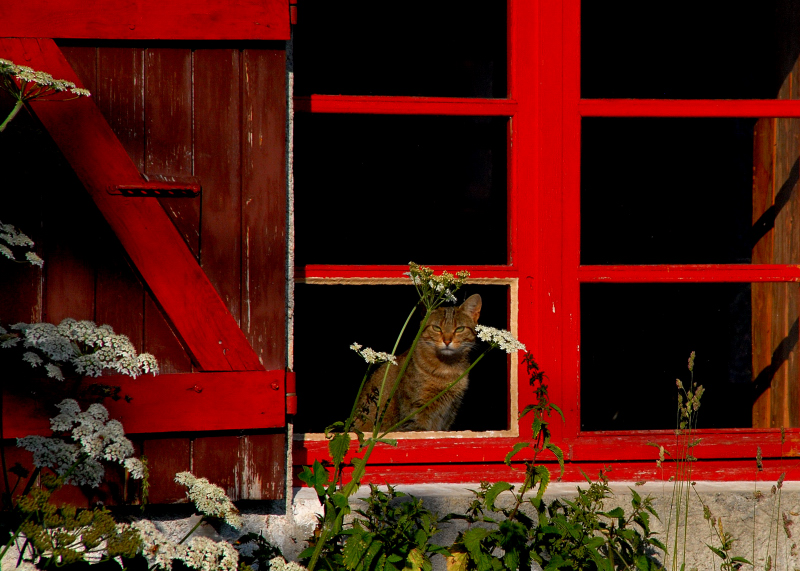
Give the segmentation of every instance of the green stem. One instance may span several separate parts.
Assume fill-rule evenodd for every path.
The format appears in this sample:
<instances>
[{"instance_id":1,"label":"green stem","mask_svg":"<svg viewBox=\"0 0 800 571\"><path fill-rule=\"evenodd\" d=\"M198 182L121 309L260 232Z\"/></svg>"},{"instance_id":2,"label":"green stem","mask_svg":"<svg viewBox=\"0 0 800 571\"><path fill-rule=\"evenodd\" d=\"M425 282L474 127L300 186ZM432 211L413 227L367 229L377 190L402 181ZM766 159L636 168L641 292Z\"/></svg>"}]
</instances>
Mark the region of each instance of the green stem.
<instances>
[{"instance_id":1,"label":"green stem","mask_svg":"<svg viewBox=\"0 0 800 571\"><path fill-rule=\"evenodd\" d=\"M194 533L205 520L205 516L201 516L200 520L195 524L192 528L178 543L179 545L183 543Z\"/></svg>"},{"instance_id":2,"label":"green stem","mask_svg":"<svg viewBox=\"0 0 800 571\"><path fill-rule=\"evenodd\" d=\"M402 426L415 416L423 411L453 387L457 383L467 375L474 367L492 348L492 346L483 353L456 379L450 383L441 391L419 408L408 415L400 421L393 425L381 435L381 439L389 433Z\"/></svg>"},{"instance_id":3,"label":"green stem","mask_svg":"<svg viewBox=\"0 0 800 571\"><path fill-rule=\"evenodd\" d=\"M18 99L15 104L14 108L11 111L7 117L0 125L0 132L4 131L6 127L10 122L19 112L24 105L24 101L22 99Z\"/></svg>"},{"instance_id":4,"label":"green stem","mask_svg":"<svg viewBox=\"0 0 800 571\"><path fill-rule=\"evenodd\" d=\"M373 438L377 437L385 412L390 400L394 397L400 382L408 367L422 333L426 326L431 313L431 309L428 309L417 332L410 348L407 353L407 357L402 364L391 389L386 399L386 403L381 411L381 405L386 381L388 377L389 370L389 366L387 366L381 385L378 398L378 408L379 412L373 426ZM403 333L411 317L416 310L416 306L407 319L393 349L394 354L396 351Z\"/></svg>"}]
</instances>

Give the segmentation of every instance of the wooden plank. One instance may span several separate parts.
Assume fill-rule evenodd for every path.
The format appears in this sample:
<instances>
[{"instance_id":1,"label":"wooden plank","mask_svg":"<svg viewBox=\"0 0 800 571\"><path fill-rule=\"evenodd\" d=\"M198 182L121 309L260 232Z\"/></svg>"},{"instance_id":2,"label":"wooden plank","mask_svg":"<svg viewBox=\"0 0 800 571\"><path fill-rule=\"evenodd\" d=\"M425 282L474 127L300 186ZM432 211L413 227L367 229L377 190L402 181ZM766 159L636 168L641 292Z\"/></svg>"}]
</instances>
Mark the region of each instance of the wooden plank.
<instances>
[{"instance_id":1,"label":"wooden plank","mask_svg":"<svg viewBox=\"0 0 800 571\"><path fill-rule=\"evenodd\" d=\"M105 191L110 184L134 183L140 179L136 168L90 98L81 98L67 103L33 102L32 107L53 137L119 238L121 243L174 325L199 366L205 370L257 370L262 367L240 330L160 206L150 199L113 197ZM52 40L0 39L0 52L5 59L24 61L33 67L73 81L78 79Z\"/></svg>"},{"instance_id":2,"label":"wooden plank","mask_svg":"<svg viewBox=\"0 0 800 571\"><path fill-rule=\"evenodd\" d=\"M98 73L97 86L93 94L95 102L134 164L140 171L144 170L144 154L145 140L143 87L144 83L144 48L103 46L98 48Z\"/></svg>"},{"instance_id":3,"label":"wooden plank","mask_svg":"<svg viewBox=\"0 0 800 571\"><path fill-rule=\"evenodd\" d=\"M173 481L176 473L184 471L191 471L191 440L187 438L159 438L146 440L143 445L143 455L147 458L150 475L149 503L158 504L181 502L186 502L186 488Z\"/></svg>"},{"instance_id":4,"label":"wooden plank","mask_svg":"<svg viewBox=\"0 0 800 571\"><path fill-rule=\"evenodd\" d=\"M92 95L103 115L133 161L140 170L143 166L144 132L142 96L143 69L142 62L142 48L130 48L99 47L97 51L97 80ZM114 236L102 244L107 253L103 257L104 263L97 269L96 288L96 319L98 323L109 323L117 332L127 335L140 351L145 351L143 330L145 305L144 290L133 270L125 259L123 250ZM72 64L67 51L67 59Z\"/></svg>"},{"instance_id":5,"label":"wooden plank","mask_svg":"<svg viewBox=\"0 0 800 571\"><path fill-rule=\"evenodd\" d=\"M433 115L452 116L514 116L519 108L516 101L509 99L448 98L436 97L353 96L346 95L313 95L293 97L294 112L333 113L385 114Z\"/></svg>"},{"instance_id":6,"label":"wooden plank","mask_svg":"<svg viewBox=\"0 0 800 571\"><path fill-rule=\"evenodd\" d=\"M170 432L259 429L279 427L284 425L284 370L271 371L150 375L144 375L134 379L124 376L107 376L83 381L121 387L121 395L127 397L116 401L108 399L104 402L111 417L123 422L127 434L148 434ZM16 438L31 434L49 434L49 418L57 412L53 405L14 393L6 392L3 404L3 425L5 438ZM247 404L243 406L242 395L247 395Z\"/></svg>"},{"instance_id":7,"label":"wooden plank","mask_svg":"<svg viewBox=\"0 0 800 571\"><path fill-rule=\"evenodd\" d=\"M202 249L201 266L236 320L240 322L241 294L241 215L240 90L240 51L230 49L202 49L194 51L194 68L195 144L194 152L195 174L202 182L202 222L200 230Z\"/></svg>"},{"instance_id":8,"label":"wooden plank","mask_svg":"<svg viewBox=\"0 0 800 571\"><path fill-rule=\"evenodd\" d=\"M3 186L7 189L25 189L25 192L5 192L0 222L12 225L35 241L35 251L40 257L44 255L44 234L41 227L41 212L46 186L38 184L30 185L31 180L42 175L40 166L41 156L41 138L38 132L38 121L23 111L10 123L0 137L0 152L7 163L15 166L4 171ZM0 262L0 325L6 327L10 324L20 322L37 322L43 319L42 308L44 275L42 269L27 263L15 263L2 258ZM15 101L4 92L0 92L0 113L4 118L11 110Z\"/></svg>"},{"instance_id":9,"label":"wooden plank","mask_svg":"<svg viewBox=\"0 0 800 571\"><path fill-rule=\"evenodd\" d=\"M190 177L193 173L193 162L192 55L189 49L156 48L144 50L142 93L144 124L144 173ZM151 296L147 295L145 300L144 339L146 350L156 355L166 373L192 372L192 363L180 341ZM157 199L197 260L200 252L199 235L200 197L187 199L165 198Z\"/></svg>"},{"instance_id":10,"label":"wooden plank","mask_svg":"<svg viewBox=\"0 0 800 571\"><path fill-rule=\"evenodd\" d=\"M77 0L31 0L23 3L6 2L0 3L0 37L36 37L146 40L151 39L190 40L250 39L255 40L288 40L290 36L288 0L238 0L235 9L220 0L172 0L166 3L155 0L139 0L135 2L118 2L114 0L95 0L88 2Z\"/></svg>"},{"instance_id":11,"label":"wooden plank","mask_svg":"<svg viewBox=\"0 0 800 571\"><path fill-rule=\"evenodd\" d=\"M145 173L150 174L185 177L192 176L194 167L193 140L192 53L190 49L152 48L145 51L144 111L145 117ZM200 197L190 198L158 198L195 257L199 259L200 213Z\"/></svg>"},{"instance_id":12,"label":"wooden plank","mask_svg":"<svg viewBox=\"0 0 800 571\"><path fill-rule=\"evenodd\" d=\"M43 210L46 249L44 255L45 261L44 320L55 324L67 317L90 320L95 320L95 276L98 252L86 247L97 239L97 227L102 221L90 199L86 196L81 183L74 175L55 147L50 155L42 158L44 163L57 165L48 169L48 176L53 179L44 185L47 189L59 189L57 193L51 190L45 194L46 206ZM94 48L77 47L69 49L69 55L76 65L76 72L84 84L93 86L96 75L96 54Z\"/></svg>"},{"instance_id":13,"label":"wooden plank","mask_svg":"<svg viewBox=\"0 0 800 571\"><path fill-rule=\"evenodd\" d=\"M248 50L243 51L243 75L242 188L243 262L242 327L264 366L269 369L286 367L286 181L285 130L286 118L285 95L285 52L281 50Z\"/></svg>"},{"instance_id":14,"label":"wooden plank","mask_svg":"<svg viewBox=\"0 0 800 571\"><path fill-rule=\"evenodd\" d=\"M232 500L246 500L278 499L284 497L285 437L283 433L242 436L220 436L197 438L193 444L193 469L196 476L205 477L223 488Z\"/></svg>"}]
</instances>

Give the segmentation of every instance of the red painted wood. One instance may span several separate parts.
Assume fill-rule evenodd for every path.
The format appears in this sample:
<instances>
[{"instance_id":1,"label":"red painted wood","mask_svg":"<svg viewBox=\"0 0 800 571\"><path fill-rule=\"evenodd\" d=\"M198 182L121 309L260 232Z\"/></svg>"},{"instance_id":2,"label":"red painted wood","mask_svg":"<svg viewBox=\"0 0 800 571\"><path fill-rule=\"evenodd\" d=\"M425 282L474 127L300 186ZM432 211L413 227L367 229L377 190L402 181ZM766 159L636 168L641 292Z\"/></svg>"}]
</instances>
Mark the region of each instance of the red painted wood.
<instances>
[{"instance_id":1,"label":"red painted wood","mask_svg":"<svg viewBox=\"0 0 800 571\"><path fill-rule=\"evenodd\" d=\"M93 94L95 102L138 170L143 171L145 166L144 158L145 150L144 100L142 93L144 82L144 48L102 46L98 48L98 85Z\"/></svg>"},{"instance_id":2,"label":"red painted wood","mask_svg":"<svg viewBox=\"0 0 800 571\"><path fill-rule=\"evenodd\" d=\"M800 265L761 264L747 265L728 264L730 265L675 265L653 266L581 266L578 270L578 279L582 282L607 282L612 283L645 282L679 282L683 281L700 282L751 282L800 281Z\"/></svg>"},{"instance_id":3,"label":"red painted wood","mask_svg":"<svg viewBox=\"0 0 800 571\"><path fill-rule=\"evenodd\" d=\"M109 184L132 183L138 180L138 172L90 98L82 98L66 103L33 102L32 107L60 147L122 243L130 257L156 296L200 366L206 370L256 370L262 367L240 330L209 282L189 253L163 211L152 200L114 197L104 191ZM0 46L4 59L23 62L66 79L78 80L58 49L51 40L1 40ZM167 275L161 269L165 263L171 270Z\"/></svg>"},{"instance_id":4,"label":"red painted wood","mask_svg":"<svg viewBox=\"0 0 800 571\"><path fill-rule=\"evenodd\" d=\"M800 101L796 100L666 100L604 99L583 99L578 102L578 111L582 117L800 117Z\"/></svg>"},{"instance_id":5,"label":"red painted wood","mask_svg":"<svg viewBox=\"0 0 800 571\"><path fill-rule=\"evenodd\" d=\"M178 484L174 480L175 474L184 471L191 471L191 440L187 438L160 438L146 440L143 445L143 454L147 459L151 485L149 493L149 503L160 504L180 502L186 502L186 487Z\"/></svg>"},{"instance_id":6,"label":"red painted wood","mask_svg":"<svg viewBox=\"0 0 800 571\"><path fill-rule=\"evenodd\" d=\"M286 157L285 52L281 50L257 50L245 49L242 54L242 127L241 138L242 160L242 328L263 365L269 369L285 368L287 364L286 293L288 279L286 261L287 242L286 211Z\"/></svg>"},{"instance_id":7,"label":"red painted wood","mask_svg":"<svg viewBox=\"0 0 800 571\"><path fill-rule=\"evenodd\" d=\"M240 137L240 53L236 50L203 50L194 51L193 95L195 123L194 160L195 175L203 182L202 221L200 225L200 238L202 245L201 265L235 319L240 323L241 278L241 156L239 143Z\"/></svg>"},{"instance_id":8,"label":"red painted wood","mask_svg":"<svg viewBox=\"0 0 800 571\"><path fill-rule=\"evenodd\" d=\"M106 376L84 382L95 382L121 387L121 395L129 397L116 401L108 399L104 402L111 417L120 420L129 434L148 434L168 432L257 429L283 427L285 412L284 370L268 371L185 374L144 375L134 379L123 376ZM51 404L44 404L6 392L3 404L4 438L20 437L30 434L49 434L49 418L57 412ZM242 400L242 395L247 395L246 407Z\"/></svg>"},{"instance_id":9,"label":"red painted wood","mask_svg":"<svg viewBox=\"0 0 800 571\"><path fill-rule=\"evenodd\" d=\"M459 98L370 96L316 95L295 97L293 103L295 112L332 113L438 115L457 116L463 115L472 116L513 116L517 112L518 106L517 102L509 99L483 99Z\"/></svg>"},{"instance_id":10,"label":"red painted wood","mask_svg":"<svg viewBox=\"0 0 800 571\"><path fill-rule=\"evenodd\" d=\"M370 265L353 265L349 266L337 265L306 265L295 268L295 279L300 280L314 278L378 278L409 279L405 274L408 270L408 266ZM470 278L503 278L516 277L520 274L516 266L430 266L437 273L446 270L452 273L463 270L470 271Z\"/></svg>"},{"instance_id":11,"label":"red painted wood","mask_svg":"<svg viewBox=\"0 0 800 571\"><path fill-rule=\"evenodd\" d=\"M152 39L189 40L251 39L256 40L288 40L290 36L288 0L244 0L237 2L234 10L229 4L215 0L175 0L168 2L153 0L139 0L134 3L122 3L111 0L102 0L88 3L77 0L32 0L24 3L4 2L0 5L0 37L35 37L145 40Z\"/></svg>"},{"instance_id":12,"label":"red painted wood","mask_svg":"<svg viewBox=\"0 0 800 571\"><path fill-rule=\"evenodd\" d=\"M421 465L369 465L363 483L388 484L394 485L422 483L457 483L472 484L483 481L495 482L500 480L516 483L521 482L524 474L519 466L509 467L504 464L458 464L441 462ZM757 471L754 460L721 460L705 463L694 463L692 470L693 480L719 480L752 482L775 482L783 473L788 481L800 479L800 462L793 458L764 459L764 471ZM664 482L665 486L671 486L669 479L675 475L675 465L667 462L663 469L656 466L654 462L605 462L569 464L561 478L557 464L547 464L554 481L585 482L584 473L595 479L599 471L612 469L606 473L609 480L623 482ZM297 477L299 469L294 472L294 486L305 486ZM350 471L345 471L345 480L349 477Z\"/></svg>"},{"instance_id":13,"label":"red painted wood","mask_svg":"<svg viewBox=\"0 0 800 571\"><path fill-rule=\"evenodd\" d=\"M144 112L145 116L145 172L149 174L188 177L194 175L193 134L193 111L192 88L193 83L192 54L191 49L152 48L145 50ZM158 198L194 255L199 259L200 217L201 198Z\"/></svg>"},{"instance_id":14,"label":"red painted wood","mask_svg":"<svg viewBox=\"0 0 800 571\"><path fill-rule=\"evenodd\" d=\"M233 501L244 499L252 500L284 498L285 492L283 484L285 477L285 433L242 436L221 436L197 438L193 444L193 473L199 477L205 477L222 487Z\"/></svg>"}]
</instances>

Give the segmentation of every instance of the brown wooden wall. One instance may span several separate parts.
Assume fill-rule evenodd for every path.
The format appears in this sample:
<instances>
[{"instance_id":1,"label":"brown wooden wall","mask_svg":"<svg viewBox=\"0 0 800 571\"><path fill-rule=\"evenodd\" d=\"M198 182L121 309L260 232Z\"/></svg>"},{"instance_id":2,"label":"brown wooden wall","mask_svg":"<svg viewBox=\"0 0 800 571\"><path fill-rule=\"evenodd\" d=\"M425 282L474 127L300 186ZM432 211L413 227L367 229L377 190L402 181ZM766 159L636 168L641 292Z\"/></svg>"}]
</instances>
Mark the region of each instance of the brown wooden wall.
<instances>
[{"instance_id":1,"label":"brown wooden wall","mask_svg":"<svg viewBox=\"0 0 800 571\"><path fill-rule=\"evenodd\" d=\"M173 44L142 45L105 43L98 45L62 44L62 50L141 173L198 178L203 190L198 198L158 198L238 323L267 370L286 368L286 330L285 53L282 44L261 43L258 50L248 46L207 44L200 47ZM21 115L0 138L0 149L18 168L1 182L5 205L0 211L1 221L14 224L33 237L46 264L43 271L27 266L0 266L0 322L33 321L57 322L66 317L106 323L130 337L139 350L154 353L164 373L191 373L194 365L84 189L34 118ZM173 502L184 496L183 488L171 482L176 471L190 470L223 486L234 499L281 498L284 492L285 434L281 430L252 434L170 434L136 440L149 460L152 475L151 502Z\"/></svg>"},{"instance_id":2,"label":"brown wooden wall","mask_svg":"<svg viewBox=\"0 0 800 571\"><path fill-rule=\"evenodd\" d=\"M800 118L761 118L756 123L754 136L753 213L753 264L800 264L800 197L798 193L798 176L800 164ZM786 283L755 283L751 285L752 313L753 374L756 394L753 409L753 427L800 427L800 357L798 345L798 283ZM779 29L776 40L778 49L777 76L781 81L777 99L800 99L800 46L798 42L797 15L800 11L797 0L781 0L777 5L778 21L785 29Z\"/></svg>"}]
</instances>

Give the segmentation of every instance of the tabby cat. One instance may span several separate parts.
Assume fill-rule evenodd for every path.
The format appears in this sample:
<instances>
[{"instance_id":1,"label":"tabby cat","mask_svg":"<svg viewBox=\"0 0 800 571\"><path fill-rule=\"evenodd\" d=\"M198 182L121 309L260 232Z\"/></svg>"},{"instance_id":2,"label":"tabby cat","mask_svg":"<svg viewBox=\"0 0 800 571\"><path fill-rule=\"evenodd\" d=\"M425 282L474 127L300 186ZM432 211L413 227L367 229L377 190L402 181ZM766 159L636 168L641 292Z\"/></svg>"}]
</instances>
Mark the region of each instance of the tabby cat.
<instances>
[{"instance_id":1,"label":"tabby cat","mask_svg":"<svg viewBox=\"0 0 800 571\"><path fill-rule=\"evenodd\" d=\"M421 335L408 367L386 412L382 427L389 428L423 405L461 375L470 366L469 353L476 341L475 327L480 314L482 301L480 295L474 294L458 307L440 307L433 311L424 330ZM404 431L442 431L451 428L468 385L468 376L464 377L436 401L397 430ZM365 385L359 404L362 417L356 420L355 425L362 430L372 430L378 394L387 366L391 366L384 390L385 395L391 390L400 367L408 357L407 351L398 357L398 365L385 364L376 370Z\"/></svg>"}]
</instances>

